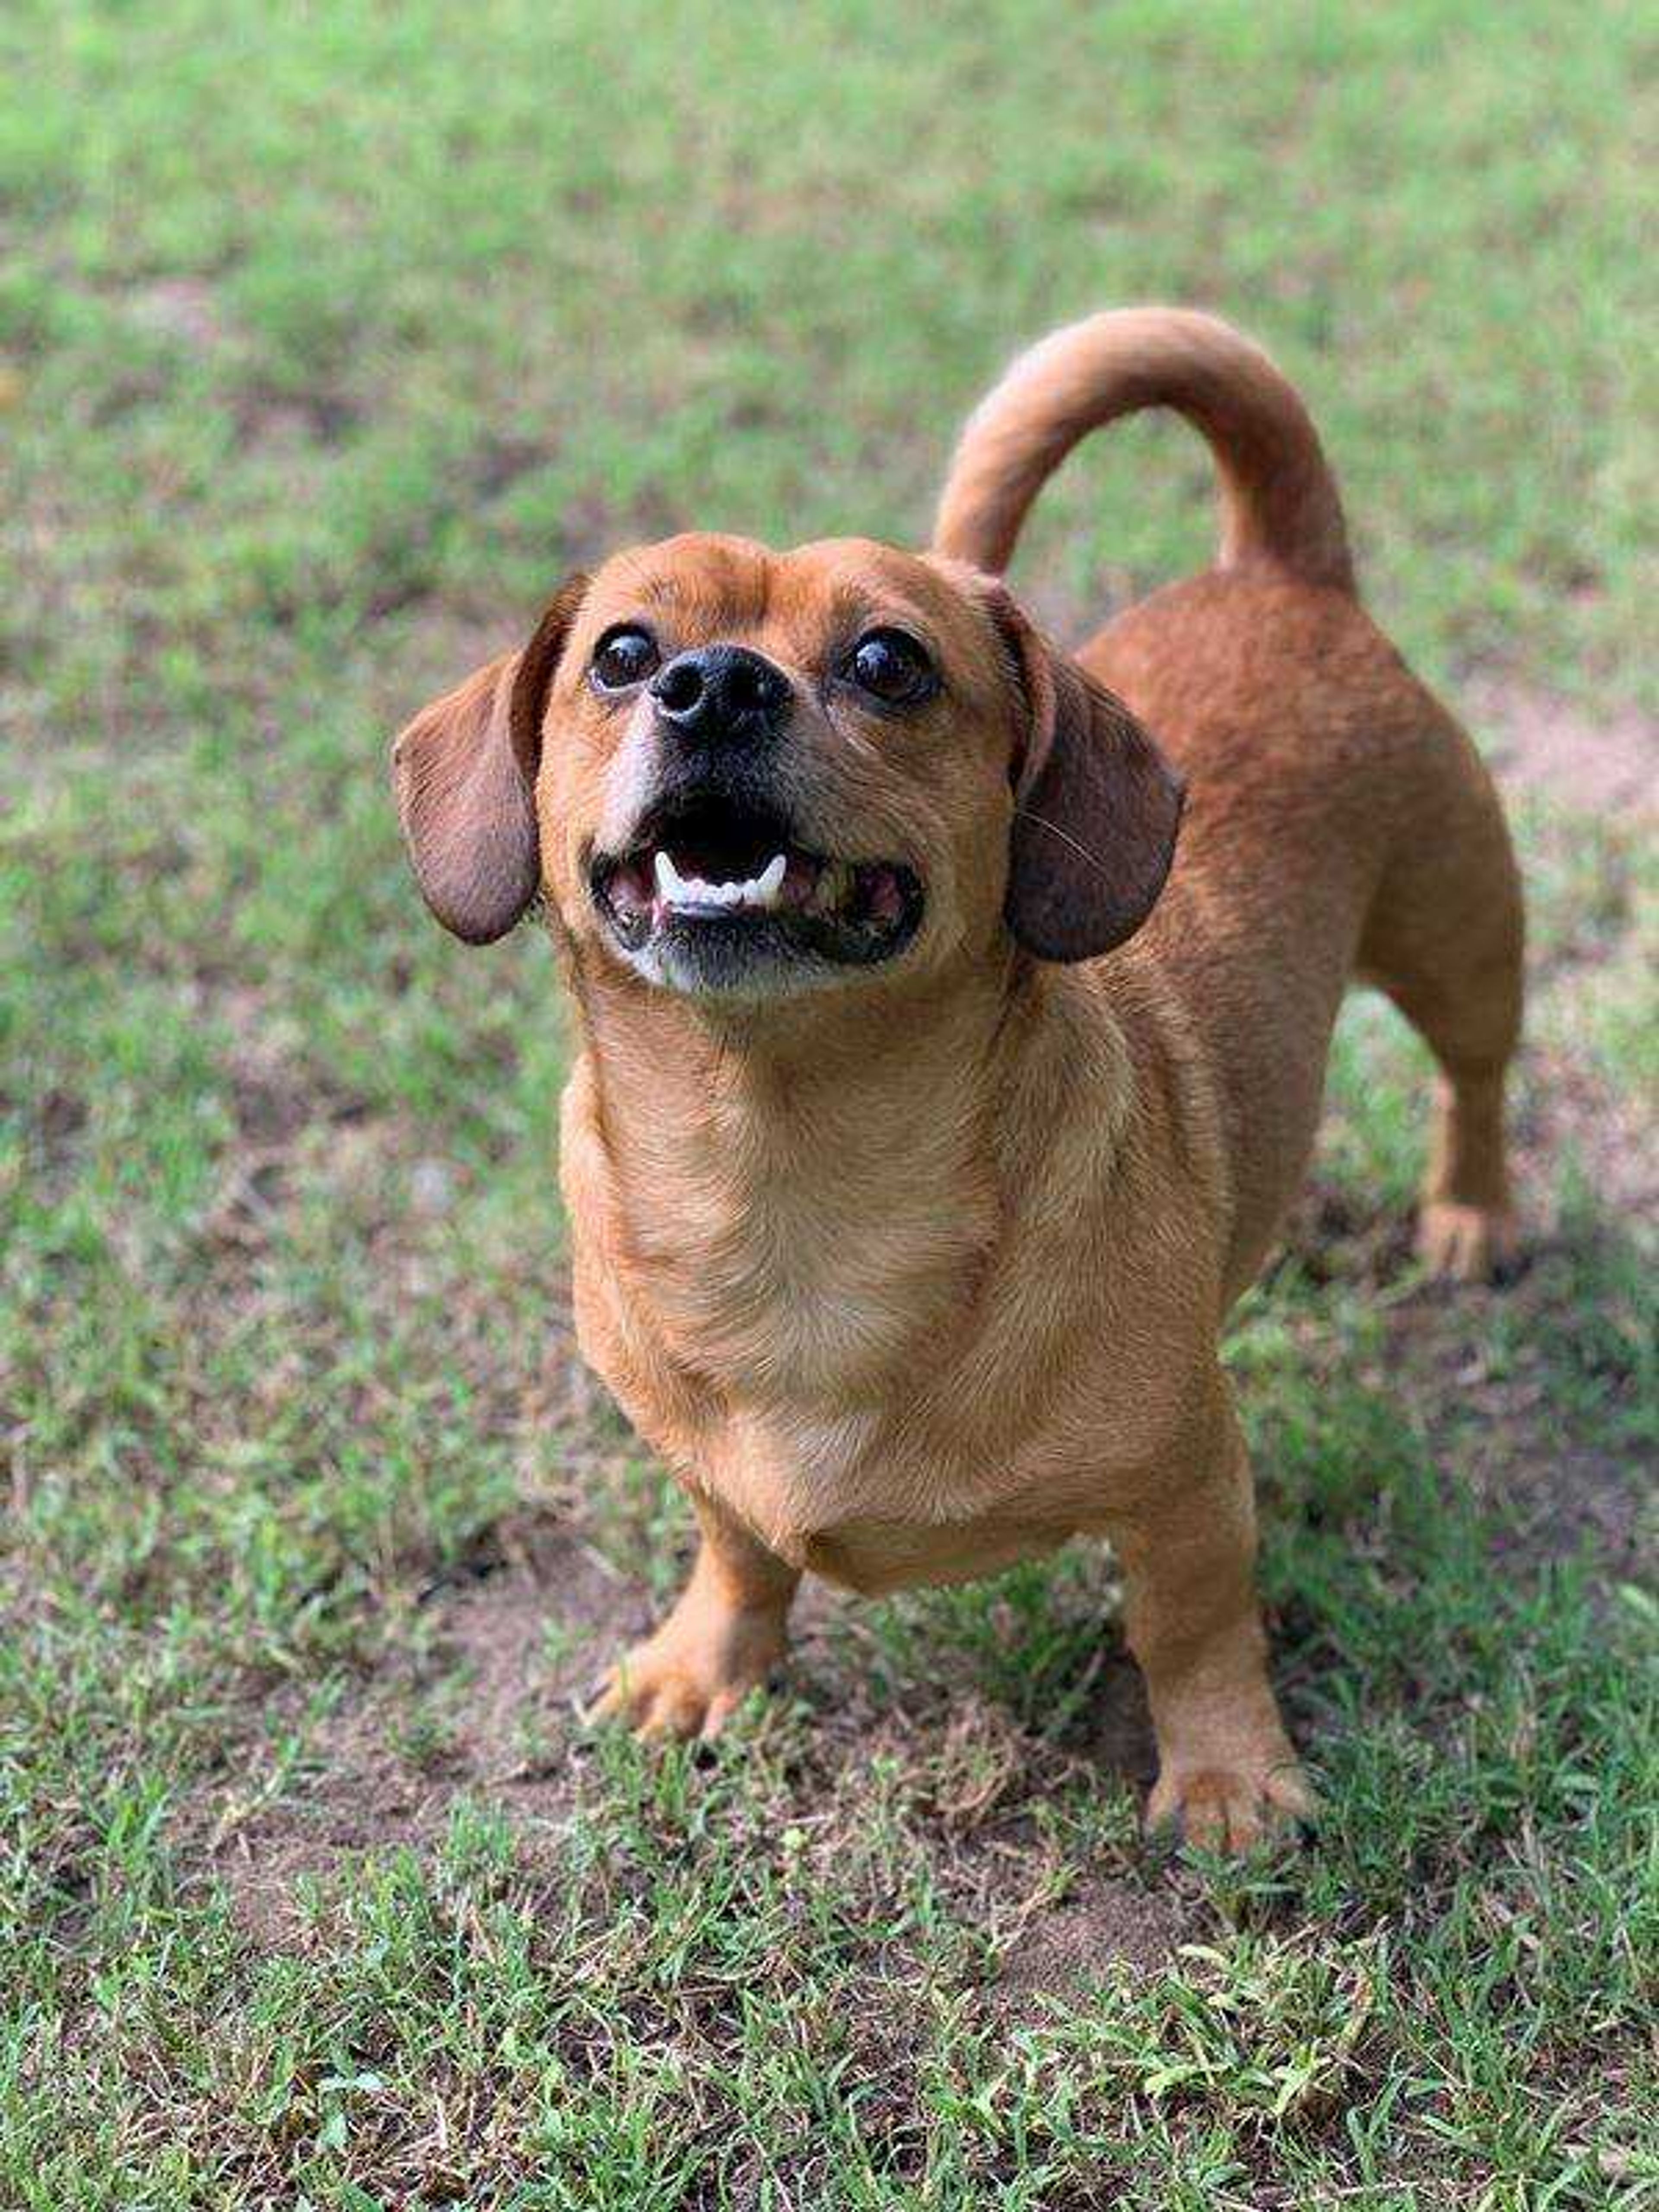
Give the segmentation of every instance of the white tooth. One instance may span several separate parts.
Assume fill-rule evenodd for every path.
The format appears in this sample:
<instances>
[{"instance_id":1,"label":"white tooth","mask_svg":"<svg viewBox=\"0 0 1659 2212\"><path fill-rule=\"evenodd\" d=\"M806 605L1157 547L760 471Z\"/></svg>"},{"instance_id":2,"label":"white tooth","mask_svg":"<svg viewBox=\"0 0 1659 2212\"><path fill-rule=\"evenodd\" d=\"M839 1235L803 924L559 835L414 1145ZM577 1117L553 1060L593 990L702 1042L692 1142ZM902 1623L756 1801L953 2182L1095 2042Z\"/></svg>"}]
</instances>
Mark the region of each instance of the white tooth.
<instances>
[{"instance_id":1,"label":"white tooth","mask_svg":"<svg viewBox=\"0 0 1659 2212\"><path fill-rule=\"evenodd\" d=\"M751 902L768 908L776 906L787 866L787 856L781 853L774 856L758 877L745 886L745 891Z\"/></svg>"},{"instance_id":2,"label":"white tooth","mask_svg":"<svg viewBox=\"0 0 1659 2212\"><path fill-rule=\"evenodd\" d=\"M665 903L681 908L736 908L747 904L774 905L787 865L784 855L778 855L757 878L749 882L727 881L714 884L695 877L682 878L667 851L658 848L653 859L657 895Z\"/></svg>"}]
</instances>

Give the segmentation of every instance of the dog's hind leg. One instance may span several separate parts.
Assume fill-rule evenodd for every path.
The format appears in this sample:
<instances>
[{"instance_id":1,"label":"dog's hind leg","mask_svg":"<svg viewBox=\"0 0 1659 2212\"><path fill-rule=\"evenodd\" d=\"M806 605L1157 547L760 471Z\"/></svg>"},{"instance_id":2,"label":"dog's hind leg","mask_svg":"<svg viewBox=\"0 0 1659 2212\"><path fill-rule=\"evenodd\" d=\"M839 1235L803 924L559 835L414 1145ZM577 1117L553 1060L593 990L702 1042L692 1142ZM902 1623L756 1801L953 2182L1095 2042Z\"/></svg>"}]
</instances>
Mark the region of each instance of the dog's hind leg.
<instances>
[{"instance_id":1,"label":"dog's hind leg","mask_svg":"<svg viewBox=\"0 0 1659 2212\"><path fill-rule=\"evenodd\" d=\"M1523 916L1513 850L1494 787L1471 741L1449 716L1437 714L1424 732L1407 807L1362 933L1359 978L1380 987L1424 1037L1438 1060L1428 1171L1423 1192L1418 1240L1419 1255L1432 1271L1466 1280L1486 1279L1514 1258L1516 1239L1504 1130L1506 1074L1519 1034L1522 994Z\"/></svg>"}]
</instances>

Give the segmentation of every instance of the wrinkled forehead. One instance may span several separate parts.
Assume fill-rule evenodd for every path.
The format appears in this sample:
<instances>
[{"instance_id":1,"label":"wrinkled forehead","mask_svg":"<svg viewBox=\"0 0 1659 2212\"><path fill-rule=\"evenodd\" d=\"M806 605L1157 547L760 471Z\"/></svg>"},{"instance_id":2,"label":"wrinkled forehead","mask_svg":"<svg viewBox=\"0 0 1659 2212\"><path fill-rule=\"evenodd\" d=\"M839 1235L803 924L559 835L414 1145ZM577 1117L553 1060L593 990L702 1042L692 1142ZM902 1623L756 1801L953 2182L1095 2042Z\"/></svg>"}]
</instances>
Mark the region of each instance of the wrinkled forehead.
<instances>
[{"instance_id":1,"label":"wrinkled forehead","mask_svg":"<svg viewBox=\"0 0 1659 2212\"><path fill-rule=\"evenodd\" d=\"M958 585L921 557L870 539L822 540L781 553L744 538L697 533L680 536L615 556L598 573L583 613L596 630L632 618L649 623L666 651L714 641L743 641L797 665L806 665L870 627L893 623L917 636L943 665L962 674L995 677L997 643L986 617Z\"/></svg>"}]
</instances>

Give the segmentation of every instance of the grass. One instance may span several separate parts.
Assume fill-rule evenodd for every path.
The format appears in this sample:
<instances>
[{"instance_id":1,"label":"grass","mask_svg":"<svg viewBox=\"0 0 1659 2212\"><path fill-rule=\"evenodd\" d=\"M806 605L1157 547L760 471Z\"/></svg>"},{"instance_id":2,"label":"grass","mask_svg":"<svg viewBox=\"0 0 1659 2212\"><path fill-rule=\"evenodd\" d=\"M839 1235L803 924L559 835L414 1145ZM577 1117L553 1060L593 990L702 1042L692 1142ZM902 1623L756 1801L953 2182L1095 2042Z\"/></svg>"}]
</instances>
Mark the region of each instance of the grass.
<instances>
[{"instance_id":1,"label":"grass","mask_svg":"<svg viewBox=\"0 0 1659 2212\"><path fill-rule=\"evenodd\" d=\"M1637 11L1522 0L1483 27L1451 5L796 8L248 6L18 4L0 27L0 401L6 430L0 779L0 1385L11 1479L0 1576L0 2203L33 2209L806 2206L1636 2208L1656 2203L1656 1613L1642 1522L1655 1452L1653 865L1638 819L1574 805L1577 781L1653 696L1643 376L1643 27ZM515 635L561 568L628 538L695 520L788 539L848 527L915 538L959 414L1012 346L1072 312L1148 295L1209 303L1262 335L1308 390L1343 477L1378 613L1437 681L1549 702L1578 748L1516 806L1534 921L1534 1007L1519 1115L1537 1256L1511 1291L1448 1298L1413 1279L1401 1226L1421 1158L1422 1059L1381 1009L1356 1000L1341 1030L1314 1191L1231 1343L1270 1512L1266 1571L1285 1695L1329 1807L1313 1849L1243 1869L1149 1859L1134 1837L1148 1741L1103 1560L1082 1551L981 1588L858 1609L813 1604L786 1689L708 1763L581 1731L572 1700L679 1572L683 1516L573 1364L550 1153L565 1043L544 946L465 956L418 914L390 820L383 740L416 702ZM1047 495L1018 580L1063 630L1203 552L1210 526L1203 460L1178 430L1132 425Z\"/></svg>"}]
</instances>

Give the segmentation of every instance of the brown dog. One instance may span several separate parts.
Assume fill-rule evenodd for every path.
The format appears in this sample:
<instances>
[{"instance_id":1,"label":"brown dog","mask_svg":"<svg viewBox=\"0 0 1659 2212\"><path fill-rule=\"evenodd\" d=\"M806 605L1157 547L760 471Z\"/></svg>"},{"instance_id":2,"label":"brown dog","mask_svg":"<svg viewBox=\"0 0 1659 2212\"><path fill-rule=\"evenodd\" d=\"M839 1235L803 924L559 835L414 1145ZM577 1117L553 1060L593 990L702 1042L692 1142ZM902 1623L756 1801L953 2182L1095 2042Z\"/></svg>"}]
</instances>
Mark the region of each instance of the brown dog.
<instances>
[{"instance_id":1,"label":"brown dog","mask_svg":"<svg viewBox=\"0 0 1659 2212\"><path fill-rule=\"evenodd\" d=\"M1504 823L1476 751L1358 607L1337 494L1304 410L1264 356L1224 325L1195 313L1142 308L1062 331L1018 362L967 427L927 556L849 539L775 554L745 540L691 535L623 554L561 588L529 643L419 714L394 749L399 809L423 895L440 920L469 943L499 938L542 894L579 1014L581 1048L563 1102L562 1161L582 1349L693 1499L703 1539L687 1591L655 1634L617 1668L605 1704L651 1731L712 1733L777 1660L803 1569L865 1592L979 1575L1085 1532L1110 1538L1126 1577L1127 1638L1146 1675L1161 1762L1150 1816L1232 1846L1309 1802L1269 1688L1255 1597L1251 1482L1216 1343L1224 1312L1261 1267L1310 1148L1334 1013L1351 976L1380 985L1425 1036L1442 1067L1420 1243L1431 1267L1484 1273L1510 1243L1502 1091L1520 1011L1521 903ZM1218 567L1130 609L1073 660L1042 640L997 580L1036 489L1085 431L1152 404L1178 409L1215 449L1225 510Z\"/></svg>"}]
</instances>

